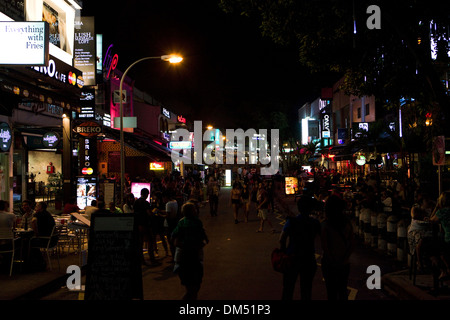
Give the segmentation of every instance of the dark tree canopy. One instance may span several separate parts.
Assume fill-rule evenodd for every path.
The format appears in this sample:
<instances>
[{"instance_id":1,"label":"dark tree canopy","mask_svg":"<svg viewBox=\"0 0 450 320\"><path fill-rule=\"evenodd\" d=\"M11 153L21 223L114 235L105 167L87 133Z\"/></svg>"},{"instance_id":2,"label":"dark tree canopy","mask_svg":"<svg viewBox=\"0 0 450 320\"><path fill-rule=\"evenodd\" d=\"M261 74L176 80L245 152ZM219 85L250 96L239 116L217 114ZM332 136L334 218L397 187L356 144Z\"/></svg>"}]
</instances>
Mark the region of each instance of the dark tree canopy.
<instances>
[{"instance_id":1,"label":"dark tree canopy","mask_svg":"<svg viewBox=\"0 0 450 320\"><path fill-rule=\"evenodd\" d=\"M387 108L398 107L401 98L409 99L420 112L433 112L434 129L440 130L439 120L449 118L446 114L450 108L448 97L442 84L442 77L449 69L448 45L450 20L450 2L433 0L397 0L393 1L339 0L219 0L223 10L231 14L242 14L256 19L260 26L262 34L281 44L298 47L299 61L314 72L332 72L346 77L343 88L347 93L360 96L365 95L374 95L379 103ZM367 23L373 17L373 12L367 12L370 5L377 5L380 9L381 29L369 29ZM432 59L430 47L432 38L436 40L437 59Z\"/></svg>"}]
</instances>

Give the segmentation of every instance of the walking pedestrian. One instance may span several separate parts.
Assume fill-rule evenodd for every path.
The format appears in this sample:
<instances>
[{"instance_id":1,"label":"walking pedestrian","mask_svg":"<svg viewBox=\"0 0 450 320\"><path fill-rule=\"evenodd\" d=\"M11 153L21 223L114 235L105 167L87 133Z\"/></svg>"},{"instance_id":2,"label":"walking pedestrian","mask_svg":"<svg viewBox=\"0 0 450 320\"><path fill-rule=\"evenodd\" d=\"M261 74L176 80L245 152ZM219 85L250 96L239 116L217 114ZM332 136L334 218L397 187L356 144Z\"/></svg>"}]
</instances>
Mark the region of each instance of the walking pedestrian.
<instances>
[{"instance_id":1,"label":"walking pedestrian","mask_svg":"<svg viewBox=\"0 0 450 320\"><path fill-rule=\"evenodd\" d=\"M242 192L242 202L244 213L244 221L248 223L249 209L251 201L251 196L248 183L246 182L244 182Z\"/></svg>"},{"instance_id":2,"label":"walking pedestrian","mask_svg":"<svg viewBox=\"0 0 450 320\"><path fill-rule=\"evenodd\" d=\"M182 285L185 286L186 290L183 300L196 300L202 282L204 270L203 265L203 248L209 241L201 221L198 216L198 211L194 204L189 202L183 205L181 209L183 217L178 223L172 234L173 241L176 248L174 272L178 273Z\"/></svg>"},{"instance_id":3,"label":"walking pedestrian","mask_svg":"<svg viewBox=\"0 0 450 320\"><path fill-rule=\"evenodd\" d=\"M260 226L257 232L263 232L265 221L269 224L272 229L272 233L275 233L275 229L274 229L272 224L268 217L269 198L267 193L266 188L263 183L259 183L259 187L257 195L257 199L258 203L257 208L258 216L260 219Z\"/></svg>"},{"instance_id":4,"label":"walking pedestrian","mask_svg":"<svg viewBox=\"0 0 450 320\"><path fill-rule=\"evenodd\" d=\"M213 176L211 176L208 181L207 190L208 200L210 204L210 215L213 216L217 216L218 205L219 197L219 186L216 180Z\"/></svg>"},{"instance_id":5,"label":"walking pedestrian","mask_svg":"<svg viewBox=\"0 0 450 320\"><path fill-rule=\"evenodd\" d=\"M150 216L152 215L151 206L147 199L149 193L149 189L143 188L140 193L141 196L135 202L134 207L135 217L138 228L140 244L143 251L144 245L147 241L148 252L151 263L156 263L156 261L152 239L152 235L150 225ZM142 253L142 263L146 265L147 264Z\"/></svg>"},{"instance_id":6,"label":"walking pedestrian","mask_svg":"<svg viewBox=\"0 0 450 320\"><path fill-rule=\"evenodd\" d=\"M312 289L313 281L317 268L317 264L315 256L315 240L320 234L320 223L317 219L310 217L313 207L313 201L311 197L307 196L302 196L297 203L299 214L295 217L288 218L280 236L280 249L292 257L292 267L283 274L283 285L282 300L292 300L297 277L300 276L300 291L302 300L312 300ZM289 245L286 244L289 239Z\"/></svg>"},{"instance_id":7,"label":"walking pedestrian","mask_svg":"<svg viewBox=\"0 0 450 320\"><path fill-rule=\"evenodd\" d=\"M322 223L321 230L321 241L323 253L322 262L322 271L325 281L327 292L328 300L348 300L347 286L350 269L350 264L349 259L354 249L354 235L350 221L344 213L346 206L345 201L336 195L331 195L327 200L325 204L325 219Z\"/></svg>"},{"instance_id":8,"label":"walking pedestrian","mask_svg":"<svg viewBox=\"0 0 450 320\"><path fill-rule=\"evenodd\" d=\"M242 193L238 183L236 180L233 185L231 192L231 200L230 198L232 209L233 207L233 213L235 224L239 223L238 219L239 207L240 209L242 198Z\"/></svg>"}]
</instances>

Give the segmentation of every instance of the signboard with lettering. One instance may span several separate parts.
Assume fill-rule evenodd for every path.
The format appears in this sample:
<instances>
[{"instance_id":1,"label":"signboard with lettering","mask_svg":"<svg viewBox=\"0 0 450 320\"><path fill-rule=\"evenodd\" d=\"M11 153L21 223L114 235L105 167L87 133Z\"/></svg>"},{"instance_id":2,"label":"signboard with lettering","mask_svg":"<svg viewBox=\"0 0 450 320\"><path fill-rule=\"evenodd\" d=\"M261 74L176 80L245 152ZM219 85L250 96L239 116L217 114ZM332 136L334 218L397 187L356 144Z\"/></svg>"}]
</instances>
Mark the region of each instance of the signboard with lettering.
<instances>
[{"instance_id":1,"label":"signboard with lettering","mask_svg":"<svg viewBox=\"0 0 450 320\"><path fill-rule=\"evenodd\" d=\"M88 251L89 253L87 262L85 296L85 300L122 300L143 299L142 271L141 267L142 249L139 244L137 228L134 215L126 214L96 214L94 213L91 218L91 225L89 237Z\"/></svg>"},{"instance_id":2,"label":"signboard with lettering","mask_svg":"<svg viewBox=\"0 0 450 320\"><path fill-rule=\"evenodd\" d=\"M0 24L0 45L8 50L0 50L0 65L4 65L17 66L21 65L36 66L46 66L49 59L49 25L44 21L34 22L31 21L23 22L10 21L6 22L2 21Z\"/></svg>"},{"instance_id":3,"label":"signboard with lettering","mask_svg":"<svg viewBox=\"0 0 450 320\"><path fill-rule=\"evenodd\" d=\"M44 134L42 138L42 142L45 148L55 148L58 144L60 140L60 139L59 135L55 132L48 132Z\"/></svg>"},{"instance_id":4,"label":"signboard with lettering","mask_svg":"<svg viewBox=\"0 0 450 320\"><path fill-rule=\"evenodd\" d=\"M96 136L101 133L102 133L102 126L95 122L84 122L74 128L74 132L86 137L92 137Z\"/></svg>"},{"instance_id":5,"label":"signboard with lettering","mask_svg":"<svg viewBox=\"0 0 450 320\"><path fill-rule=\"evenodd\" d=\"M192 148L192 142L190 141L171 141L169 144L169 148L172 149L187 149Z\"/></svg>"},{"instance_id":6,"label":"signboard with lettering","mask_svg":"<svg viewBox=\"0 0 450 320\"><path fill-rule=\"evenodd\" d=\"M7 152L9 151L11 145L12 139L11 129L8 123L3 122L1 123L0 124L0 151Z\"/></svg>"},{"instance_id":7,"label":"signboard with lettering","mask_svg":"<svg viewBox=\"0 0 450 320\"><path fill-rule=\"evenodd\" d=\"M96 40L94 26L94 17L80 17L80 19L77 23L75 31L75 38L74 47L75 51L74 58L74 66L78 69L82 71L85 86L92 86L96 84Z\"/></svg>"}]
</instances>

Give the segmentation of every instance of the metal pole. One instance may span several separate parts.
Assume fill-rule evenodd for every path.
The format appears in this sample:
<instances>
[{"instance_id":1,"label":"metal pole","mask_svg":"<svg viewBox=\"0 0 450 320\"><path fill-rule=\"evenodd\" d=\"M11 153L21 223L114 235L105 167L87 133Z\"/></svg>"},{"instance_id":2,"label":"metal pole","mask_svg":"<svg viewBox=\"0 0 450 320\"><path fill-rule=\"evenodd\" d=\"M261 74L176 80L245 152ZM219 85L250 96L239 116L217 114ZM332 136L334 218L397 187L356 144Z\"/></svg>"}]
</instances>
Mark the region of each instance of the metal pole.
<instances>
[{"instance_id":1,"label":"metal pole","mask_svg":"<svg viewBox=\"0 0 450 320\"><path fill-rule=\"evenodd\" d=\"M126 77L126 75L131 68L136 64L142 61L152 59L161 59L161 56L157 56L153 57L147 57L136 61L129 66L123 74L120 81L119 93L120 97L120 154L120 160L121 174L120 181L121 187L120 204L124 204L124 200L125 178L125 164L124 147L124 143L123 120L123 105L122 94L123 82Z\"/></svg>"}]
</instances>

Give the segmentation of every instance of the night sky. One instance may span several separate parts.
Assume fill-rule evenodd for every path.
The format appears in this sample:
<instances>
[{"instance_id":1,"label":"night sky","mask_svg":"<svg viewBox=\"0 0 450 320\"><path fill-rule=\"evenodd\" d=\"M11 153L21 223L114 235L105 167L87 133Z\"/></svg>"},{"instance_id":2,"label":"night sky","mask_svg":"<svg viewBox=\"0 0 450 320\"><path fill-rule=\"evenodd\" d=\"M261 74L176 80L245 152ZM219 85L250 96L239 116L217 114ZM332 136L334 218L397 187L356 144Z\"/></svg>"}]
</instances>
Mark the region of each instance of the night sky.
<instances>
[{"instance_id":1,"label":"night sky","mask_svg":"<svg viewBox=\"0 0 450 320\"><path fill-rule=\"evenodd\" d=\"M278 109L281 104L288 110L291 119L301 105L318 97L321 87L333 84L323 82L320 78L311 76L307 70L298 63L297 51L293 48L282 47L274 44L270 39L262 37L257 21L253 21L248 17L226 14L218 7L217 0L127 1L118 6L104 1L84 0L82 16L96 16L96 33L103 33L105 50L112 43L115 52L119 54L118 70L124 71L133 62L144 57L175 53L180 53L185 60L177 66L158 61L146 61L136 65L129 71L129 76L135 79L135 87L149 94L175 113L182 114L189 120L200 120L221 128L253 128L252 115L256 109L267 113Z\"/></svg>"}]
</instances>

